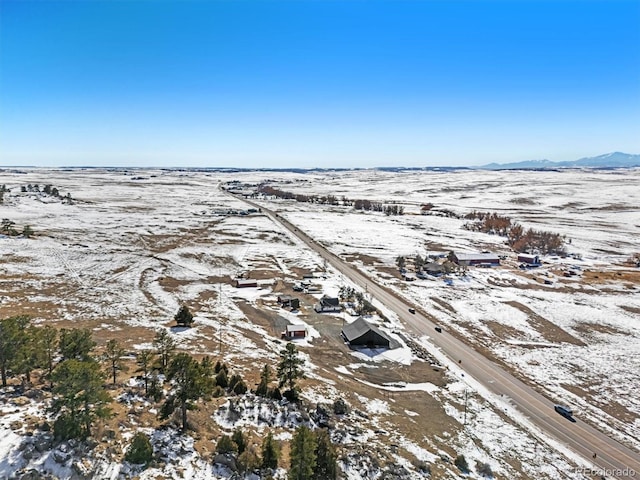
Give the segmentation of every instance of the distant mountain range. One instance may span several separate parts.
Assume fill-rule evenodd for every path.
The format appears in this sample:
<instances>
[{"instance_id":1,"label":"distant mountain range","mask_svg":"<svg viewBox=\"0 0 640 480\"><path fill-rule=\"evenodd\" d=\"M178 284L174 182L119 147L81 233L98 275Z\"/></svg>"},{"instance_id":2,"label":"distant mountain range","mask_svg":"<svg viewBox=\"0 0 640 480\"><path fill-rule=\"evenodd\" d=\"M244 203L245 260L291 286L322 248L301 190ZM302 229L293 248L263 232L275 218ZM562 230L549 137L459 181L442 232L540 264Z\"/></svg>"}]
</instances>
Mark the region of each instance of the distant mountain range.
<instances>
[{"instance_id":1,"label":"distant mountain range","mask_svg":"<svg viewBox=\"0 0 640 480\"><path fill-rule=\"evenodd\" d=\"M640 155L636 154L629 154L621 152L615 152L593 157L587 157L572 161L554 162L546 159L540 160L534 160L503 164L493 163L473 168L482 169L498 170L513 169L545 169L568 168L578 168L582 167L593 168L627 168L640 166Z\"/></svg>"}]
</instances>

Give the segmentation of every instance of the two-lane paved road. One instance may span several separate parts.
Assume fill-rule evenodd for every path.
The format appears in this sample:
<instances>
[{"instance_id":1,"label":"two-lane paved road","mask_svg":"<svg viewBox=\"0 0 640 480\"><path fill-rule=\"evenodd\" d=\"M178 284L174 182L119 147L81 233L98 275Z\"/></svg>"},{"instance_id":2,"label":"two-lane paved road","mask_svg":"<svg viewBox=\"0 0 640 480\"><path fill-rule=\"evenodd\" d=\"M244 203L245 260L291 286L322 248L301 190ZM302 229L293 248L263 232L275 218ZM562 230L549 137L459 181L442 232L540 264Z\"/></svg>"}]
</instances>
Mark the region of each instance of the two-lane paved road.
<instances>
[{"instance_id":1,"label":"two-lane paved road","mask_svg":"<svg viewBox=\"0 0 640 480\"><path fill-rule=\"evenodd\" d=\"M417 309L416 314L409 313L407 308L416 307L378 284L358 270L323 247L296 226L264 206L245 199L245 201L255 207L259 208L276 222L282 225L328 262L333 267L354 282L367 289L368 293L398 315L401 320L406 324L408 333L421 337L426 334L432 338L432 342L454 362L460 361L467 375L471 376L491 392L508 398L514 407L547 435L559 441L575 453L573 460L577 460L579 456L588 461L595 470L602 471L600 477L626 479L637 475L640 479L640 453L623 445L591 426L578 419L574 424L555 412L551 401L457 338L445 332L436 333L433 321ZM583 478L577 472L575 478ZM597 459L591 458L597 452Z\"/></svg>"}]
</instances>

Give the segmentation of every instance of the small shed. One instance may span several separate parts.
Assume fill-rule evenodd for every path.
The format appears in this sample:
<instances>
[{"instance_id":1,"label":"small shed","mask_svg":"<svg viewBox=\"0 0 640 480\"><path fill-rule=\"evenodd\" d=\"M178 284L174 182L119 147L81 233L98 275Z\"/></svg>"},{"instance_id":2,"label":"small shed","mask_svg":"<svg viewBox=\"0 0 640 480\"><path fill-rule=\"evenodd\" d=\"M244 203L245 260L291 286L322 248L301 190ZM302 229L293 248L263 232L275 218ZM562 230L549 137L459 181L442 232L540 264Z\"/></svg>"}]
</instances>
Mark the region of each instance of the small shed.
<instances>
[{"instance_id":1,"label":"small shed","mask_svg":"<svg viewBox=\"0 0 640 480\"><path fill-rule=\"evenodd\" d=\"M291 339L294 338L305 338L307 335L307 329L306 325L287 325L285 331L281 333L283 338Z\"/></svg>"},{"instance_id":2,"label":"small shed","mask_svg":"<svg viewBox=\"0 0 640 480\"><path fill-rule=\"evenodd\" d=\"M367 322L363 317L360 317L353 322L344 326L342 330L342 335L345 340L351 346L358 346L370 348L393 348L392 343L396 346L394 341L376 327Z\"/></svg>"},{"instance_id":3,"label":"small shed","mask_svg":"<svg viewBox=\"0 0 640 480\"><path fill-rule=\"evenodd\" d=\"M289 295L278 295L277 300L278 303L284 304L289 304L293 297Z\"/></svg>"},{"instance_id":4,"label":"small shed","mask_svg":"<svg viewBox=\"0 0 640 480\"><path fill-rule=\"evenodd\" d=\"M293 297L289 295L280 295L277 299L278 303L280 303L283 308L289 307L290 308L295 309L299 309L300 305L300 302L298 298Z\"/></svg>"},{"instance_id":5,"label":"small shed","mask_svg":"<svg viewBox=\"0 0 640 480\"><path fill-rule=\"evenodd\" d=\"M236 279L235 282L235 286L238 288L257 287L257 280L253 279L244 279L240 278L242 279Z\"/></svg>"}]
</instances>

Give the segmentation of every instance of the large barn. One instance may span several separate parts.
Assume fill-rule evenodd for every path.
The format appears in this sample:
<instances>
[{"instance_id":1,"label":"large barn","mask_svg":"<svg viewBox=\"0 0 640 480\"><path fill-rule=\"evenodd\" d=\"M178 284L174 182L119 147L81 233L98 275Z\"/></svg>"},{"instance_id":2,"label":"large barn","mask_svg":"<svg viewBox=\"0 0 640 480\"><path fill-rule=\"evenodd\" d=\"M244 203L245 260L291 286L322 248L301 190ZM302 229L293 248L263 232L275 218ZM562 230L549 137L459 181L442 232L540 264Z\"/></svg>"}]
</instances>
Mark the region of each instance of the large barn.
<instances>
[{"instance_id":1,"label":"large barn","mask_svg":"<svg viewBox=\"0 0 640 480\"><path fill-rule=\"evenodd\" d=\"M350 346L361 346L371 348L395 348L397 342L394 341L376 327L369 324L364 318L360 317L353 322L344 326L342 330L342 337L348 342Z\"/></svg>"},{"instance_id":2,"label":"large barn","mask_svg":"<svg viewBox=\"0 0 640 480\"><path fill-rule=\"evenodd\" d=\"M474 253L472 254L456 253L453 259L456 264L463 266L496 266L500 264L500 260L498 256L494 254L490 253Z\"/></svg>"}]
</instances>

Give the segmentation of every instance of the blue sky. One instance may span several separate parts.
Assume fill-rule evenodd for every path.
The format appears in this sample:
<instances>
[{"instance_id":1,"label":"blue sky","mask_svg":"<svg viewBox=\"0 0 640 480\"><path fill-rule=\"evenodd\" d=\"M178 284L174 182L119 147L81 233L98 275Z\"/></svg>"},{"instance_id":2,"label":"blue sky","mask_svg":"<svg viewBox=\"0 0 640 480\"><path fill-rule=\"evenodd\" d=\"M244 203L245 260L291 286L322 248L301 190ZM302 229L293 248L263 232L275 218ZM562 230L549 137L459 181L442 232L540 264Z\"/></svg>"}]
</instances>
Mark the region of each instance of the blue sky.
<instances>
[{"instance_id":1,"label":"blue sky","mask_svg":"<svg viewBox=\"0 0 640 480\"><path fill-rule=\"evenodd\" d=\"M68 165L238 167L345 167L467 165L535 159L570 160L617 150L640 154L640 1L516 0L507 1L247 0L28 1L0 0L0 165Z\"/></svg>"}]
</instances>

